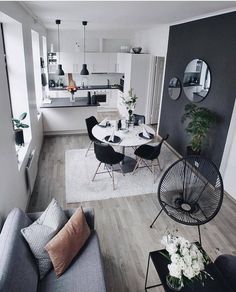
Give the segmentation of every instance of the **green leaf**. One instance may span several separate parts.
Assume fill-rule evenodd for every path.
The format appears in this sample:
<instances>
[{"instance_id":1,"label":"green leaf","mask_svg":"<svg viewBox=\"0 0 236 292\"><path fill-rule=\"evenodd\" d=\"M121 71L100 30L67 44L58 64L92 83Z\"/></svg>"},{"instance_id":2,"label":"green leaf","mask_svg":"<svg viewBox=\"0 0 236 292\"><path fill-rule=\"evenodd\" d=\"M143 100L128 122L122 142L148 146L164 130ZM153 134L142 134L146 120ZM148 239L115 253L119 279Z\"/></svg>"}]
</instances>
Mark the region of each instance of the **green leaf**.
<instances>
[{"instance_id":1,"label":"green leaf","mask_svg":"<svg viewBox=\"0 0 236 292\"><path fill-rule=\"evenodd\" d=\"M21 128L29 128L29 125L21 123Z\"/></svg>"},{"instance_id":2,"label":"green leaf","mask_svg":"<svg viewBox=\"0 0 236 292\"><path fill-rule=\"evenodd\" d=\"M16 119L12 119L13 122L17 124L20 123L20 120Z\"/></svg>"},{"instance_id":3,"label":"green leaf","mask_svg":"<svg viewBox=\"0 0 236 292\"><path fill-rule=\"evenodd\" d=\"M23 113L19 116L19 120L21 121L25 119L27 115L27 113L25 112Z\"/></svg>"}]
</instances>

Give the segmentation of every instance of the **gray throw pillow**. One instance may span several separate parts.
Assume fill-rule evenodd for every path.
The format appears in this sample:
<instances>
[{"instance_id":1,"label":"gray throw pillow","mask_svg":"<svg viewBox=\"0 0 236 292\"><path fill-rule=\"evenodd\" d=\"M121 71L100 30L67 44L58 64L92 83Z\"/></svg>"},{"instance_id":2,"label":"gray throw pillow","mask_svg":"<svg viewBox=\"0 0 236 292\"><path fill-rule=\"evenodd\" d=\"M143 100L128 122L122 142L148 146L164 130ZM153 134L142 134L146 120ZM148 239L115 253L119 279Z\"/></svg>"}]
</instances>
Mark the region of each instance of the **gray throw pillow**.
<instances>
[{"instance_id":1,"label":"gray throw pillow","mask_svg":"<svg viewBox=\"0 0 236 292\"><path fill-rule=\"evenodd\" d=\"M47 244L55 235L65 224L68 220L60 206L57 201L53 199L41 216L32 224L25 228L21 229L21 232L30 247L31 250L36 259L37 264L38 266L40 279L42 279L52 267L51 261L47 252L44 248Z\"/></svg>"}]
</instances>

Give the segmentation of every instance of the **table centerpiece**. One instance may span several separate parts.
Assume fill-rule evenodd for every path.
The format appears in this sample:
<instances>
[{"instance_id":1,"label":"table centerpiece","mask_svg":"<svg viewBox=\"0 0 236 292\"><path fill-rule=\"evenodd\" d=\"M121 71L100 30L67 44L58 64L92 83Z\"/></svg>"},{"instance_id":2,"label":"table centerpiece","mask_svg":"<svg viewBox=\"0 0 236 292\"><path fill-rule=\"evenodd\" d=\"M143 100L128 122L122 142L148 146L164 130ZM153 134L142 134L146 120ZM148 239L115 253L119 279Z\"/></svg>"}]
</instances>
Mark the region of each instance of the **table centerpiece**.
<instances>
[{"instance_id":1,"label":"table centerpiece","mask_svg":"<svg viewBox=\"0 0 236 292\"><path fill-rule=\"evenodd\" d=\"M205 272L205 264L209 264L210 260L206 253L194 243L190 243L189 241L182 237L178 236L174 236L170 234L168 234L162 237L162 242L165 246L167 253L161 253L171 262L168 265L169 274L166 277L166 282L168 287L174 291L180 291L182 287L187 286L191 286L194 281L199 281L204 287L204 280L208 277L212 278L209 273Z\"/></svg>"},{"instance_id":2,"label":"table centerpiece","mask_svg":"<svg viewBox=\"0 0 236 292\"><path fill-rule=\"evenodd\" d=\"M133 121L133 112L135 108L137 101L138 97L136 95L133 91L133 88L132 88L128 91L128 95L123 95L122 98L123 103L125 106L127 110L128 114L128 125L130 125Z\"/></svg>"},{"instance_id":3,"label":"table centerpiece","mask_svg":"<svg viewBox=\"0 0 236 292\"><path fill-rule=\"evenodd\" d=\"M78 87L74 86L69 85L67 88L67 89L71 94L70 98L70 102L74 102L75 101L74 94L77 90L77 88Z\"/></svg>"}]
</instances>

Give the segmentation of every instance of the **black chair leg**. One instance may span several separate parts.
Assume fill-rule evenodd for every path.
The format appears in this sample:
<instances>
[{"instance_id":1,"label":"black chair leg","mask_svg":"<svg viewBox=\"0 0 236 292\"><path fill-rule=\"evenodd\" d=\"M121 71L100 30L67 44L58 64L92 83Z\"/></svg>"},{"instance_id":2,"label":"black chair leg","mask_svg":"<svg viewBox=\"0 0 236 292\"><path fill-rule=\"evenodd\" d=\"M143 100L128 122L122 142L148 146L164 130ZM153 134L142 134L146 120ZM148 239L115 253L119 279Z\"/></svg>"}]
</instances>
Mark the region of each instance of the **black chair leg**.
<instances>
[{"instance_id":1,"label":"black chair leg","mask_svg":"<svg viewBox=\"0 0 236 292\"><path fill-rule=\"evenodd\" d=\"M200 225L197 226L198 228L199 242L202 247L201 234L200 229Z\"/></svg>"},{"instance_id":2,"label":"black chair leg","mask_svg":"<svg viewBox=\"0 0 236 292\"><path fill-rule=\"evenodd\" d=\"M163 210L162 208L160 211L150 226L150 228L152 228L155 222L158 218Z\"/></svg>"}]
</instances>

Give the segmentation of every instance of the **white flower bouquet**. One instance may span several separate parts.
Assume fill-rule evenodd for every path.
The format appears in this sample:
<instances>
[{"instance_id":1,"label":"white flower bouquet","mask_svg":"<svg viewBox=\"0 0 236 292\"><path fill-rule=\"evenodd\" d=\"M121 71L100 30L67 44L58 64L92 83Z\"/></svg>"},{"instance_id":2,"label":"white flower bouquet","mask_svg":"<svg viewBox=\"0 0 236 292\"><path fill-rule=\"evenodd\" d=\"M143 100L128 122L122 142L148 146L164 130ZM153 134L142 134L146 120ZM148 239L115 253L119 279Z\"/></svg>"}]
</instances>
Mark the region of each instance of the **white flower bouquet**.
<instances>
[{"instance_id":1,"label":"white flower bouquet","mask_svg":"<svg viewBox=\"0 0 236 292\"><path fill-rule=\"evenodd\" d=\"M167 277L167 284L168 284L174 287L182 287L186 285L191 285L192 281L199 280L203 286L204 284L204 280L208 277L213 278L204 270L205 264L209 263L210 259L203 250L199 249L196 244L190 242L184 238L179 236L174 236L169 234L162 237L162 242L165 246L168 256L164 253L161 254L169 259L171 263L168 265L169 273Z\"/></svg>"},{"instance_id":2,"label":"white flower bouquet","mask_svg":"<svg viewBox=\"0 0 236 292\"><path fill-rule=\"evenodd\" d=\"M133 113L137 100L138 97L133 93L133 89L131 88L128 93L128 95L126 95L122 96L122 101L124 105L125 105L129 115L129 121L131 121Z\"/></svg>"}]
</instances>

